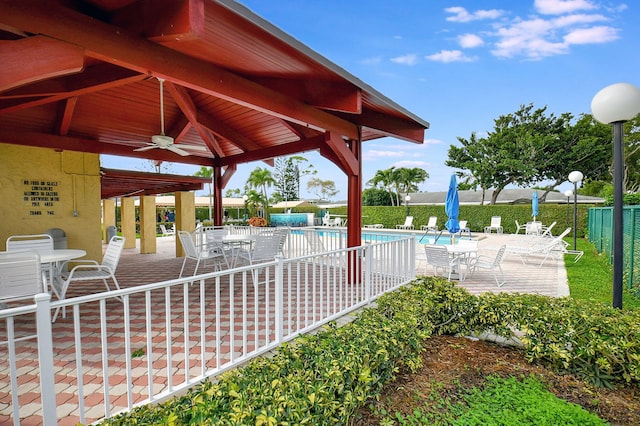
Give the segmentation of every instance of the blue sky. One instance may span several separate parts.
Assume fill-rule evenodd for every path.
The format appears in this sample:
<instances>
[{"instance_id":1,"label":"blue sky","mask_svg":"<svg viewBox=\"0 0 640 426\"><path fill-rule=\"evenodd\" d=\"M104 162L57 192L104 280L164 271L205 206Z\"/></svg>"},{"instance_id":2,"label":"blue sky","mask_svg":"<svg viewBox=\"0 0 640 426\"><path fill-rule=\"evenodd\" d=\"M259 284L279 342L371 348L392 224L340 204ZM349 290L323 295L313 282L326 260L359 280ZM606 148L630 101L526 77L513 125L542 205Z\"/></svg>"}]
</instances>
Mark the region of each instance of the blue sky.
<instances>
[{"instance_id":1,"label":"blue sky","mask_svg":"<svg viewBox=\"0 0 640 426\"><path fill-rule=\"evenodd\" d=\"M431 124L422 145L389 138L363 143L363 182L369 181L377 170L393 167L421 167L431 176L419 189L426 191L446 191L452 170L445 166L449 146L457 143L457 136L468 138L472 132L482 133L492 129L494 119L517 110L521 105L532 103L556 114L567 112L577 115L590 112L590 100L603 87L618 82L627 82L640 87L640 1L559 0L480 1L466 0L348 0L240 0L241 4ZM347 199L346 178L334 165L315 153L304 154L318 171L317 177L334 180L340 192L334 199ZM139 170L150 169L139 161L113 157L103 157L103 166ZM265 164L258 162L240 166L227 188L242 188L250 171ZM192 175L198 168L173 163L166 172ZM302 197L316 197L303 190ZM569 183L559 186L560 190L569 189Z\"/></svg>"}]
</instances>

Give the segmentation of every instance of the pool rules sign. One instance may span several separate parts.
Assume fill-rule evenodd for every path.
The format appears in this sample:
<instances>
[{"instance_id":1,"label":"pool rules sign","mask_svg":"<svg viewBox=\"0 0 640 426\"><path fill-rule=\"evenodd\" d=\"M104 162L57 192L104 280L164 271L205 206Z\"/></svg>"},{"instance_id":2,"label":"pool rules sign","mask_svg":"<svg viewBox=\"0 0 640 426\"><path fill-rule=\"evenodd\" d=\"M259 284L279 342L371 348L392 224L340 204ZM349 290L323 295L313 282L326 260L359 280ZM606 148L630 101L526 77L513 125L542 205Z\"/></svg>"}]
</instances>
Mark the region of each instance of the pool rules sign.
<instances>
[{"instance_id":1,"label":"pool rules sign","mask_svg":"<svg viewBox=\"0 0 640 426\"><path fill-rule=\"evenodd\" d=\"M23 202L29 207L28 216L51 216L55 215L55 206L60 200L58 189L59 181L40 180L32 179L23 179L23 185L24 189L23 194Z\"/></svg>"}]
</instances>

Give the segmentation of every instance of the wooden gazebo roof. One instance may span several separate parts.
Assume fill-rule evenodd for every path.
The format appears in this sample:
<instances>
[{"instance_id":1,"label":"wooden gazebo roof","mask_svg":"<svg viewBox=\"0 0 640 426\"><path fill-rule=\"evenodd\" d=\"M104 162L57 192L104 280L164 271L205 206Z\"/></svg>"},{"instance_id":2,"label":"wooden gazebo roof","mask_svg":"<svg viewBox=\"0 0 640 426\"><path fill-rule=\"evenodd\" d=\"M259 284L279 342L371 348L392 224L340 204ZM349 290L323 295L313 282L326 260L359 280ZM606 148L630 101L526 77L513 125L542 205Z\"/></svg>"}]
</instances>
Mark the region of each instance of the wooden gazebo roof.
<instances>
[{"instance_id":1,"label":"wooden gazebo roof","mask_svg":"<svg viewBox=\"0 0 640 426\"><path fill-rule=\"evenodd\" d=\"M351 145L387 136L421 144L429 124L232 0L0 0L0 137L0 142L141 158L215 167L219 172L217 189L225 187L237 164L317 149L350 176L360 175L359 151ZM161 133L160 94L159 78L164 81L164 133L174 138L176 147L191 145L200 148L187 150L192 155L182 156L166 149L134 150L149 146L152 136Z\"/></svg>"}]
</instances>

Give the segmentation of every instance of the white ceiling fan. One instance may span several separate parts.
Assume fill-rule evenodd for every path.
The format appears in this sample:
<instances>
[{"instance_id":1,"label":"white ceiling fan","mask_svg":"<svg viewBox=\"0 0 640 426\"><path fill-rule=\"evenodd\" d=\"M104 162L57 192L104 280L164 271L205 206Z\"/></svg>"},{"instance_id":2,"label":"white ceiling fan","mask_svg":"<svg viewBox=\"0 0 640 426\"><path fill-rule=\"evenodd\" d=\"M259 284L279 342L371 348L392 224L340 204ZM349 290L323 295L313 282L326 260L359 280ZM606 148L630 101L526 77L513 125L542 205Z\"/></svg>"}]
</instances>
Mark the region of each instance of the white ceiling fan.
<instances>
[{"instance_id":1,"label":"white ceiling fan","mask_svg":"<svg viewBox=\"0 0 640 426\"><path fill-rule=\"evenodd\" d=\"M145 151L153 149L166 149L182 156L187 156L191 154L186 150L207 151L207 148L202 146L182 144L174 144L174 138L170 136L165 135L164 124L164 111L163 88L164 79L158 78L160 85L160 103L161 125L161 133L158 135L151 135L151 142L147 142L147 146L135 149L133 151Z\"/></svg>"}]
</instances>

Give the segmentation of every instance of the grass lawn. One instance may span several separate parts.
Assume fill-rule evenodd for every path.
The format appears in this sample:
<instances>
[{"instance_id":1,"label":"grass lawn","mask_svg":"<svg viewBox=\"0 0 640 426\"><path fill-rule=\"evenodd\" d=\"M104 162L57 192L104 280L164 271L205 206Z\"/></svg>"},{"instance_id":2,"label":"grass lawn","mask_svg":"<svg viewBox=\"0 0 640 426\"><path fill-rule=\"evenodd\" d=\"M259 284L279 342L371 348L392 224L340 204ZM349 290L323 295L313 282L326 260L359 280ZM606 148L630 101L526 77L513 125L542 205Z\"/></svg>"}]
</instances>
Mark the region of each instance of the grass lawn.
<instances>
[{"instance_id":1,"label":"grass lawn","mask_svg":"<svg viewBox=\"0 0 640 426\"><path fill-rule=\"evenodd\" d=\"M599 254L591 243L584 239L577 239L577 249L584 251L584 255L581 260L576 263L567 255L565 262L569 284L571 297L583 300L591 300L608 305L612 305L613 280L612 266L608 259L608 255L604 254ZM623 309L635 309L640 308L640 298L633 296L627 290L625 281L623 295Z\"/></svg>"}]
</instances>

